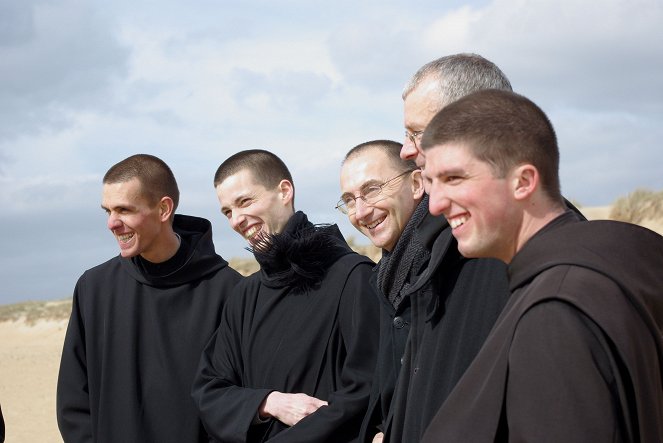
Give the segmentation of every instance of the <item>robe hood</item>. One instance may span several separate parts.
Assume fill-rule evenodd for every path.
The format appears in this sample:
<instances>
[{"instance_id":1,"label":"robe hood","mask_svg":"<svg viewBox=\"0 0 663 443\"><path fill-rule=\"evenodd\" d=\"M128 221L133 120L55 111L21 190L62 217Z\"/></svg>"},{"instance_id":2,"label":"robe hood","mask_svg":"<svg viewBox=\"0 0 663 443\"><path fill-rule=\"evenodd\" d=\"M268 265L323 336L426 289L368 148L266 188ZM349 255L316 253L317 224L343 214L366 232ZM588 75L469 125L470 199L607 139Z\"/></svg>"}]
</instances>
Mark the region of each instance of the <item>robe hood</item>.
<instances>
[{"instance_id":1,"label":"robe hood","mask_svg":"<svg viewBox=\"0 0 663 443\"><path fill-rule=\"evenodd\" d=\"M605 221L580 222L558 227L551 231L542 231L527 242L537 247L525 247L514 258L509 267L510 292L526 284L543 271L554 266L566 264L588 268L600 273L616 282L639 310L654 336L660 336L663 326L663 237L648 229L628 223L603 220ZM606 254L605 239L614 239L614 250ZM542 249L547 251L545 255L538 253Z\"/></svg>"},{"instance_id":2,"label":"robe hood","mask_svg":"<svg viewBox=\"0 0 663 443\"><path fill-rule=\"evenodd\" d=\"M483 348L430 425L422 442L453 441L494 441L506 431L505 401L508 381L510 347L519 321L533 305L554 300L568 303L581 312L597 326L611 343L613 355L620 361L612 369L613 373L624 375L615 377L616 389L631 393L628 398L615 398L616 406L624 412L629 435L638 435L641 442L660 442L663 435L663 399L661 395L663 384L663 272L663 237L650 230L631 224L612 221L582 221L570 210L551 222L527 241L508 266L511 298ZM553 287L527 288L537 280L551 274L552 282L558 282L566 277L554 273L553 267L583 267L592 272L576 273L590 279L584 287L572 281L563 292ZM586 292L595 280L601 282L605 277L619 286L609 293ZM585 292L573 289L583 287Z\"/></svg>"},{"instance_id":3,"label":"robe hood","mask_svg":"<svg viewBox=\"0 0 663 443\"><path fill-rule=\"evenodd\" d=\"M165 276L152 276L144 272L138 263L138 257L124 258L120 257L120 261L124 270L140 283L155 287L164 287L177 286L206 277L229 264L215 252L212 236L212 227L210 222L203 218L185 215L175 214L173 224L173 230L182 237L182 242L189 245L188 254L183 264L177 269Z\"/></svg>"},{"instance_id":4,"label":"robe hood","mask_svg":"<svg viewBox=\"0 0 663 443\"><path fill-rule=\"evenodd\" d=\"M594 304L590 306L584 305L582 296L576 297L576 305L586 312L593 312L591 316L611 339L630 375L630 383L634 393L637 431L642 441L659 441L663 433L663 398L661 394L663 377L663 237L645 228L627 223L611 221L594 221L567 224L550 230L545 229L530 239L509 266L510 290L514 291L548 268L560 265L571 265L590 269L614 281L620 288L630 305L635 309L642 321L644 328L637 328L615 320L609 308ZM645 342L653 344L655 352L647 356L642 353L648 351L638 349L638 345ZM612 247L606 247L606 241L612 241ZM564 219L564 214L557 219Z\"/></svg>"}]
</instances>

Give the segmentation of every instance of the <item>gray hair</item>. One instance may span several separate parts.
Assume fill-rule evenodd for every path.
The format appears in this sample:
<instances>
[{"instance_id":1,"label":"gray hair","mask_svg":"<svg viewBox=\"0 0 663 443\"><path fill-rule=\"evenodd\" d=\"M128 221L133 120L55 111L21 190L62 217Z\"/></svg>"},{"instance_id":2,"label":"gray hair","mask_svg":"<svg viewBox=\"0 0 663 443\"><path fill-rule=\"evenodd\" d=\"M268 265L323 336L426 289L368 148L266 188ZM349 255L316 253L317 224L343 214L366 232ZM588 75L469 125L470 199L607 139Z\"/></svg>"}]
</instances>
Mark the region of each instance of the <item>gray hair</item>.
<instances>
[{"instance_id":1,"label":"gray hair","mask_svg":"<svg viewBox=\"0 0 663 443\"><path fill-rule=\"evenodd\" d=\"M431 78L437 81L441 108L475 91L486 89L495 89L512 91L511 84L503 72L493 63L479 55L468 53L460 53L439 58L424 65L416 72L404 88L402 95L404 99L425 80Z\"/></svg>"}]
</instances>

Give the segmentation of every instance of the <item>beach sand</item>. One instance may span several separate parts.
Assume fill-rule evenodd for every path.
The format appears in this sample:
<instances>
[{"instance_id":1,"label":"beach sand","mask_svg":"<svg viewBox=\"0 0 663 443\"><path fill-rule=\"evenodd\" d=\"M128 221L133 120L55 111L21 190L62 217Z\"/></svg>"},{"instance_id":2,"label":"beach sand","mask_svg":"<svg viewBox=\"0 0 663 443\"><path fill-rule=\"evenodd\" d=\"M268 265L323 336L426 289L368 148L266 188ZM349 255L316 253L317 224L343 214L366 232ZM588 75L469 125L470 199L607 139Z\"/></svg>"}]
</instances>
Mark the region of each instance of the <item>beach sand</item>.
<instances>
[{"instance_id":1,"label":"beach sand","mask_svg":"<svg viewBox=\"0 0 663 443\"><path fill-rule=\"evenodd\" d=\"M58 369L67 321L38 321L32 326L21 320L0 322L0 401L6 426L6 443L62 442L57 426L55 415L55 394Z\"/></svg>"}]
</instances>

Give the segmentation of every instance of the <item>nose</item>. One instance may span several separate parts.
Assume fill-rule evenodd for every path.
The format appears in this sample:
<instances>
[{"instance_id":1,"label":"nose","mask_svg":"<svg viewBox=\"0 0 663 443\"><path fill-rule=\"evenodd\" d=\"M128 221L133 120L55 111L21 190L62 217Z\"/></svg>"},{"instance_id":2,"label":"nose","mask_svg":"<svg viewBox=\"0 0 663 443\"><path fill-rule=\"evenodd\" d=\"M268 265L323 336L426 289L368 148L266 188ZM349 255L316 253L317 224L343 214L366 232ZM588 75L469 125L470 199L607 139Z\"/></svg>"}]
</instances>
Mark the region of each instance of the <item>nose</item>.
<instances>
[{"instance_id":1,"label":"nose","mask_svg":"<svg viewBox=\"0 0 663 443\"><path fill-rule=\"evenodd\" d=\"M112 212L108 215L107 225L108 229L112 231L121 227L122 226L122 222L120 220L117 216L117 215Z\"/></svg>"},{"instance_id":2,"label":"nose","mask_svg":"<svg viewBox=\"0 0 663 443\"><path fill-rule=\"evenodd\" d=\"M357 198L355 202L355 217L357 220L361 220L367 216L370 212L372 208L369 204L368 204L361 198Z\"/></svg>"},{"instance_id":3,"label":"nose","mask_svg":"<svg viewBox=\"0 0 663 443\"><path fill-rule=\"evenodd\" d=\"M442 192L440 188L435 186L431 185L428 190L429 194L429 212L435 216L440 215L446 212L450 207L451 202L447 196Z\"/></svg>"},{"instance_id":4,"label":"nose","mask_svg":"<svg viewBox=\"0 0 663 443\"><path fill-rule=\"evenodd\" d=\"M233 230L238 231L241 227L245 220L245 219L244 215L240 212L235 210L233 210L229 221L231 226Z\"/></svg>"},{"instance_id":5,"label":"nose","mask_svg":"<svg viewBox=\"0 0 663 443\"><path fill-rule=\"evenodd\" d=\"M418 154L418 150L414 143L408 138L410 137L405 137L405 139L400 152L400 158L404 160L415 160Z\"/></svg>"}]
</instances>

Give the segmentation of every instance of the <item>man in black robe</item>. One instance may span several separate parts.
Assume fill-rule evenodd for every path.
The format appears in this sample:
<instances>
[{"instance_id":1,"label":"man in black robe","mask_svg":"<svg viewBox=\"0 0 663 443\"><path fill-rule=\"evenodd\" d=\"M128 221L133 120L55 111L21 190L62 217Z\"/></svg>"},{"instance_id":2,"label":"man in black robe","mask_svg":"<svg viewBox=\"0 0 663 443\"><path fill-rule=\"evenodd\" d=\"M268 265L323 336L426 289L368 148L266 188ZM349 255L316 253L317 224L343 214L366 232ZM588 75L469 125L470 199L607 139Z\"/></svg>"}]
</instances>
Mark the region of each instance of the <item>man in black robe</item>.
<instances>
[{"instance_id":1,"label":"man in black robe","mask_svg":"<svg viewBox=\"0 0 663 443\"><path fill-rule=\"evenodd\" d=\"M550 442L662 442L663 438L663 237L651 231L631 224L608 221L586 222L568 210L559 190L559 154L555 133L546 115L532 101L511 92L492 90L474 93L443 109L430 123L421 141L426 157L426 174L430 180L430 212L444 215L452 227L460 252L467 257L495 257L508 264L511 296L479 354L432 421L422 441L426 443L456 441L489 442L523 441Z\"/></svg>"},{"instance_id":2,"label":"man in black robe","mask_svg":"<svg viewBox=\"0 0 663 443\"><path fill-rule=\"evenodd\" d=\"M119 245L120 255L85 272L76 284L71 315L65 339L57 387L57 416L59 428L65 442L204 442L208 439L190 396L190 390L200 353L220 322L222 305L241 276L215 253L209 220L175 213L179 197L178 187L170 168L155 156L140 154L129 157L110 168L103 180L102 207L108 215L108 226Z\"/></svg>"},{"instance_id":3,"label":"man in black robe","mask_svg":"<svg viewBox=\"0 0 663 443\"><path fill-rule=\"evenodd\" d=\"M466 259L459 254L449 226L444 218L425 214L414 226L414 238L429 254L415 276L410 276L410 285L401 295L410 299L412 325L395 393L384 426L384 442L418 442L435 413L476 355L502 309L508 294L506 269L503 263L492 259ZM479 89L496 88L511 90L509 80L495 64L476 54L456 54L437 59L421 67L413 76L406 86L403 93L406 136L400 155L403 160L414 161L419 168L425 169L425 158L420 148L420 139L426 126L438 110L461 97Z\"/></svg>"},{"instance_id":4,"label":"man in black robe","mask_svg":"<svg viewBox=\"0 0 663 443\"><path fill-rule=\"evenodd\" d=\"M205 348L192 392L206 429L215 440L225 442L356 442L369 397L378 339L378 312L377 297L368 283L373 263L350 249L335 225L316 226L310 223L304 213L294 211L294 185L287 167L277 156L263 149L238 152L223 162L217 170L214 182L221 209L233 229L249 242L261 269L240 283L225 308L218 332Z\"/></svg>"},{"instance_id":5,"label":"man in black robe","mask_svg":"<svg viewBox=\"0 0 663 443\"><path fill-rule=\"evenodd\" d=\"M378 350L378 357L368 411L362 425L361 441L371 441L375 435L384 429L410 329L411 318L410 299L416 295L409 294L409 288L430 259L430 254L414 234L415 228L428 213L428 200L424 197L423 180L420 171L413 161L400 159L399 155L402 145L394 141L378 140L360 144L349 151L343 160L340 177L341 198L336 207L347 216L354 227L369 238L374 245L382 250L382 257L374 268L371 283L380 295L380 338ZM429 290L428 285L419 291L416 296L421 292Z\"/></svg>"}]
</instances>

